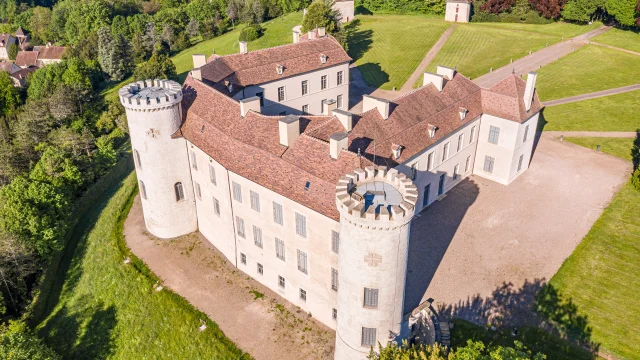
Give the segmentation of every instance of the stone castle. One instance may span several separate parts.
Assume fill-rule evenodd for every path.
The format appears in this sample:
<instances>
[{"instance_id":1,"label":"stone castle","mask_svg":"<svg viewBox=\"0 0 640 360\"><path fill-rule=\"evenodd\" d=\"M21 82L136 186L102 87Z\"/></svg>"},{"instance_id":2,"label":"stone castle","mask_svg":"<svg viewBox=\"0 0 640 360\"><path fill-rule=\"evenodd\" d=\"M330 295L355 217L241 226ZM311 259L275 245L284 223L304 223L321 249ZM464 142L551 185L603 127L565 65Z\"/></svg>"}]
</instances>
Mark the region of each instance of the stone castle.
<instances>
[{"instance_id":1,"label":"stone castle","mask_svg":"<svg viewBox=\"0 0 640 360\"><path fill-rule=\"evenodd\" d=\"M319 29L303 35L295 28L292 44L249 52L246 43L240 43L240 53L224 56L194 55L194 66L183 86L168 80L150 80L129 84L118 93L127 115L146 228L158 238L172 238L199 230L236 267L336 331L335 359L365 359L371 347L407 335L406 315L413 310L403 307L411 219L472 173L507 185L528 169L541 105L535 92L535 72L524 81L513 74L488 90L479 87L453 69L439 66L435 74L425 73L423 86L393 101L364 95L362 114L349 113L349 57L336 40Z\"/></svg>"}]
</instances>

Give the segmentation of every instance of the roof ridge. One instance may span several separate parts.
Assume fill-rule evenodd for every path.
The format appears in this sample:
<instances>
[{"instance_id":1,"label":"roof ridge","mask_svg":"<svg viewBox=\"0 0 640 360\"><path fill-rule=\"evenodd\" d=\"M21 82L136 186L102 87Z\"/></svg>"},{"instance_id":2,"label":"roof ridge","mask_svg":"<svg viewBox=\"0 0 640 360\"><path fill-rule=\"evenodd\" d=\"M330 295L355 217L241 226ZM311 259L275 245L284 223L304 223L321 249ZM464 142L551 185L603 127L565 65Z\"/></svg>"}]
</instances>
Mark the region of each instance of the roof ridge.
<instances>
[{"instance_id":1,"label":"roof ridge","mask_svg":"<svg viewBox=\"0 0 640 360\"><path fill-rule=\"evenodd\" d=\"M269 50L277 49L290 46L294 46L305 42L299 42L297 43L291 43L279 45L271 47L264 48L251 51L249 51L246 53L236 53L224 55L218 55L220 56L214 60L237 56L246 56L247 54L254 53L263 52ZM304 41L306 42L317 41L325 39L333 38L330 34L325 37Z\"/></svg>"}]
</instances>

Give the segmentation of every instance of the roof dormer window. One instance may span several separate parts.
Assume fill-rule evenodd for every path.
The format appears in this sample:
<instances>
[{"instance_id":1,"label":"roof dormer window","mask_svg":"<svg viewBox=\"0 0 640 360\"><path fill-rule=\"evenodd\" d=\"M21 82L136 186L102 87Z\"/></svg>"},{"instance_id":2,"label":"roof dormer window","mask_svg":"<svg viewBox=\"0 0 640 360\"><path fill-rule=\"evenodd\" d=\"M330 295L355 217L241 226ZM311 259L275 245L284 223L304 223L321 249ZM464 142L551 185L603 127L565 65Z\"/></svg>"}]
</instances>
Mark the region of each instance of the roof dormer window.
<instances>
[{"instance_id":1,"label":"roof dormer window","mask_svg":"<svg viewBox=\"0 0 640 360\"><path fill-rule=\"evenodd\" d=\"M327 60L327 55L323 54L320 55L320 60L322 64L325 64Z\"/></svg>"},{"instance_id":2,"label":"roof dormer window","mask_svg":"<svg viewBox=\"0 0 640 360\"><path fill-rule=\"evenodd\" d=\"M277 66L277 71L278 75L282 75L284 70L284 66L279 64Z\"/></svg>"},{"instance_id":3,"label":"roof dormer window","mask_svg":"<svg viewBox=\"0 0 640 360\"><path fill-rule=\"evenodd\" d=\"M401 155L402 147L401 145L393 144L392 145L392 151L394 159L397 160L399 159Z\"/></svg>"},{"instance_id":4,"label":"roof dormer window","mask_svg":"<svg viewBox=\"0 0 640 360\"><path fill-rule=\"evenodd\" d=\"M465 108L460 107L459 110L460 120L464 120L466 117L466 113L467 115L468 110Z\"/></svg>"},{"instance_id":5,"label":"roof dormer window","mask_svg":"<svg viewBox=\"0 0 640 360\"><path fill-rule=\"evenodd\" d=\"M233 83L229 82L228 86L227 86L229 93L232 93L233 91Z\"/></svg>"},{"instance_id":6,"label":"roof dormer window","mask_svg":"<svg viewBox=\"0 0 640 360\"><path fill-rule=\"evenodd\" d=\"M428 128L427 126L429 137L431 138L435 137L436 131L438 129L435 125L429 124L428 123Z\"/></svg>"}]
</instances>

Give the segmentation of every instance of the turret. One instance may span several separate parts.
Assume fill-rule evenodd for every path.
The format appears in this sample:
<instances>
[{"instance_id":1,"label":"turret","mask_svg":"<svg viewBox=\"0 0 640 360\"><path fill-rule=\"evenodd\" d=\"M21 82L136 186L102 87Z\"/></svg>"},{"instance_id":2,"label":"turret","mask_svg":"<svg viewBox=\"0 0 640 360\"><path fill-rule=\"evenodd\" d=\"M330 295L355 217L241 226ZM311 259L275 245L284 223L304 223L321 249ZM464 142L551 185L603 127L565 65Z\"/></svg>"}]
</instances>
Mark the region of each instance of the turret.
<instances>
[{"instance_id":1,"label":"turret","mask_svg":"<svg viewBox=\"0 0 640 360\"><path fill-rule=\"evenodd\" d=\"M410 222L414 215L418 192L416 187L408 177L394 169L389 170L385 167L367 167L346 175L339 180L336 189L336 204L340 214L340 251L338 263L339 282L336 344L334 358L338 360L365 360L372 346L376 348L379 341L384 347L389 341L398 340L401 328L410 228Z\"/></svg>"},{"instance_id":2,"label":"turret","mask_svg":"<svg viewBox=\"0 0 640 360\"><path fill-rule=\"evenodd\" d=\"M175 135L181 127L181 101L183 96L181 87L176 81L160 80L147 80L129 84L119 90L120 103L125 107L127 118L145 222L148 232L160 238L171 238L183 235L197 230L196 208L185 139Z\"/></svg>"}]
</instances>

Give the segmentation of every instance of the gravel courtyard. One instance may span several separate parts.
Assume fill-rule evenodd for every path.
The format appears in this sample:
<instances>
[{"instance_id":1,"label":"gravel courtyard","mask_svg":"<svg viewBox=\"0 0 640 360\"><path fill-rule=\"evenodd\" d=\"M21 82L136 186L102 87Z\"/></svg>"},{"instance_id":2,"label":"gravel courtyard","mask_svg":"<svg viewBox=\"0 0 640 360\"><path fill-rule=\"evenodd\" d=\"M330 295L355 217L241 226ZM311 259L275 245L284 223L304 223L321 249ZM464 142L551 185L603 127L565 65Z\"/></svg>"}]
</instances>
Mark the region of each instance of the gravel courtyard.
<instances>
[{"instance_id":1,"label":"gravel courtyard","mask_svg":"<svg viewBox=\"0 0 640 360\"><path fill-rule=\"evenodd\" d=\"M628 179L631 166L628 162L543 135L536 148L529 170L507 187L473 175L449 192L447 197L424 211L413 221L409 258L407 286L405 294L405 313L432 297L440 308L449 307L450 312L477 322L485 320L477 312L488 311L485 304L494 303L490 298L509 294L509 300L503 300L504 307L515 307L513 293L541 285L551 278L589 230L617 191Z\"/></svg>"}]
</instances>

